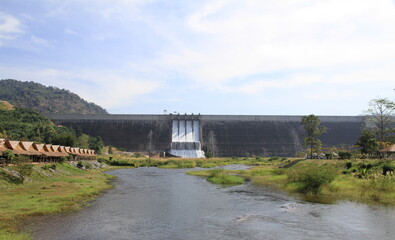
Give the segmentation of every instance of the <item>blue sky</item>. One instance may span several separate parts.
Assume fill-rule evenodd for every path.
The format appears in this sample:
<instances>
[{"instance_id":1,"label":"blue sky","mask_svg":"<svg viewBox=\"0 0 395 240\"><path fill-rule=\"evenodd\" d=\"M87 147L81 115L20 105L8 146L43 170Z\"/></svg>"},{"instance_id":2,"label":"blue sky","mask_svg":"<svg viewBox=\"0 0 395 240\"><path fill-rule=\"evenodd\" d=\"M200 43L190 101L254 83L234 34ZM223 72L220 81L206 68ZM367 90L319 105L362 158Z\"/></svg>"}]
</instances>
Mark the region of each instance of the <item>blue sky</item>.
<instances>
[{"instance_id":1,"label":"blue sky","mask_svg":"<svg viewBox=\"0 0 395 240\"><path fill-rule=\"evenodd\" d=\"M378 97L395 99L395 0L226 0L196 1L174 0L67 0L0 0L0 78L39 82L45 85L68 89L87 100L101 105L111 113L163 113L163 109L169 112L212 114L297 115L359 115L366 109L369 100Z\"/></svg>"}]
</instances>

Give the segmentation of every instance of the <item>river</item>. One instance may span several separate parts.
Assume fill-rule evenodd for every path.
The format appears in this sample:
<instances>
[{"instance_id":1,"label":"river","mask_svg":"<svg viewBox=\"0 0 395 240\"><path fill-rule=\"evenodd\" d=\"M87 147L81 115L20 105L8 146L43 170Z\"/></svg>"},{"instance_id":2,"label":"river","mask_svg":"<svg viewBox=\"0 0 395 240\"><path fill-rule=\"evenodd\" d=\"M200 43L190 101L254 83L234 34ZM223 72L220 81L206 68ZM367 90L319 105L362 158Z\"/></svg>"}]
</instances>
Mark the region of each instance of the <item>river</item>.
<instances>
[{"instance_id":1,"label":"river","mask_svg":"<svg viewBox=\"0 0 395 240\"><path fill-rule=\"evenodd\" d=\"M118 177L113 183L115 187L102 195L89 206L77 212L40 217L29 227L36 239L45 240L90 239L94 240L109 239L135 239L139 240L150 239L261 239L305 239L348 239L370 239L391 240L395 239L395 209L347 202L341 202L334 204L322 204L306 202L267 187L257 186L247 183L239 186L223 187L209 183L203 178L186 175L184 169L137 168L114 170L107 173Z\"/></svg>"}]
</instances>

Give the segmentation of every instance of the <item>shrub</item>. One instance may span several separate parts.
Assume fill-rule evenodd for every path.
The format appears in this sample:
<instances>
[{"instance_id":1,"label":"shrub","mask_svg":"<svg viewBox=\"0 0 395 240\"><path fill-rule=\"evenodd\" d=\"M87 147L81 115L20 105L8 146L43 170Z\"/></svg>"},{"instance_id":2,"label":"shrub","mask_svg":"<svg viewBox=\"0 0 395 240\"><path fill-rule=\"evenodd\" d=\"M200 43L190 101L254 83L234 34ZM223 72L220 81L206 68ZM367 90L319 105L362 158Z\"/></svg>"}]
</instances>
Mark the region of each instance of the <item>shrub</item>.
<instances>
[{"instance_id":1,"label":"shrub","mask_svg":"<svg viewBox=\"0 0 395 240\"><path fill-rule=\"evenodd\" d=\"M352 162L347 162L346 164L346 168L349 169L352 167Z\"/></svg>"},{"instance_id":2,"label":"shrub","mask_svg":"<svg viewBox=\"0 0 395 240\"><path fill-rule=\"evenodd\" d=\"M23 178L20 178L11 174L7 172L3 171L0 170L0 179L1 179L9 183L18 184L20 184L24 182Z\"/></svg>"},{"instance_id":3,"label":"shrub","mask_svg":"<svg viewBox=\"0 0 395 240\"><path fill-rule=\"evenodd\" d=\"M78 161L77 166L79 168L83 168L83 165L81 161Z\"/></svg>"},{"instance_id":4,"label":"shrub","mask_svg":"<svg viewBox=\"0 0 395 240\"><path fill-rule=\"evenodd\" d=\"M205 157L208 158L212 158L213 157L213 153L208 151L208 152L205 153Z\"/></svg>"},{"instance_id":5,"label":"shrub","mask_svg":"<svg viewBox=\"0 0 395 240\"><path fill-rule=\"evenodd\" d=\"M394 173L395 167L395 166L389 163L385 163L382 167L382 171L383 175L387 175L387 173L392 173L390 172Z\"/></svg>"},{"instance_id":6,"label":"shrub","mask_svg":"<svg viewBox=\"0 0 395 240\"><path fill-rule=\"evenodd\" d=\"M12 161L12 163L16 164L20 165L18 164L23 164L29 162L30 160L31 159L27 156L20 155L15 157L14 158Z\"/></svg>"},{"instance_id":7,"label":"shrub","mask_svg":"<svg viewBox=\"0 0 395 240\"><path fill-rule=\"evenodd\" d=\"M86 169L92 169L93 167L94 166L90 163L88 162L87 161L84 165Z\"/></svg>"},{"instance_id":8,"label":"shrub","mask_svg":"<svg viewBox=\"0 0 395 240\"><path fill-rule=\"evenodd\" d=\"M288 178L290 182L299 182L303 183L303 187L300 190L305 193L309 193L318 194L322 185L328 184L334 180L337 174L336 170L332 167L328 166L322 166L311 165L307 166L303 166L295 169L290 169L287 173Z\"/></svg>"},{"instance_id":9,"label":"shrub","mask_svg":"<svg viewBox=\"0 0 395 240\"><path fill-rule=\"evenodd\" d=\"M96 160L100 163L106 162L108 160L104 158L99 158Z\"/></svg>"},{"instance_id":10,"label":"shrub","mask_svg":"<svg viewBox=\"0 0 395 240\"><path fill-rule=\"evenodd\" d=\"M273 173L276 175L283 175L285 173L285 169L284 169L276 168L278 169L273 169Z\"/></svg>"},{"instance_id":11,"label":"shrub","mask_svg":"<svg viewBox=\"0 0 395 240\"><path fill-rule=\"evenodd\" d=\"M23 177L26 177L31 176L31 175L33 171L33 165L29 164L25 164L23 165L19 165L15 170L19 172Z\"/></svg>"},{"instance_id":12,"label":"shrub","mask_svg":"<svg viewBox=\"0 0 395 240\"><path fill-rule=\"evenodd\" d=\"M352 153L350 152L339 152L339 159L345 160L346 159L351 159L352 155Z\"/></svg>"},{"instance_id":13,"label":"shrub","mask_svg":"<svg viewBox=\"0 0 395 240\"><path fill-rule=\"evenodd\" d=\"M10 164L12 162L15 157L14 153L10 150L7 150L3 152L3 155L5 159L5 163L7 164Z\"/></svg>"},{"instance_id":14,"label":"shrub","mask_svg":"<svg viewBox=\"0 0 395 240\"><path fill-rule=\"evenodd\" d=\"M326 159L333 159L333 154L331 153L326 153L325 156Z\"/></svg>"},{"instance_id":15,"label":"shrub","mask_svg":"<svg viewBox=\"0 0 395 240\"><path fill-rule=\"evenodd\" d=\"M133 156L134 158L138 158L142 157L142 154L138 152L134 153Z\"/></svg>"},{"instance_id":16,"label":"shrub","mask_svg":"<svg viewBox=\"0 0 395 240\"><path fill-rule=\"evenodd\" d=\"M68 159L68 157L61 157L58 159L58 163L63 163L67 161Z\"/></svg>"},{"instance_id":17,"label":"shrub","mask_svg":"<svg viewBox=\"0 0 395 240\"><path fill-rule=\"evenodd\" d=\"M135 166L135 163L130 162L126 160L119 160L115 159L117 160L109 160L105 162L109 165L116 166Z\"/></svg>"},{"instance_id":18,"label":"shrub","mask_svg":"<svg viewBox=\"0 0 395 240\"><path fill-rule=\"evenodd\" d=\"M207 177L207 181L217 184L230 185L235 185L242 184L244 183L244 179L240 177L232 175L226 174L225 174L223 169L215 169L210 171L210 176Z\"/></svg>"},{"instance_id":19,"label":"shrub","mask_svg":"<svg viewBox=\"0 0 395 240\"><path fill-rule=\"evenodd\" d=\"M179 161L176 161L175 163L177 166L177 168L195 168L196 166L196 165L195 161L191 160L183 160Z\"/></svg>"},{"instance_id":20,"label":"shrub","mask_svg":"<svg viewBox=\"0 0 395 240\"><path fill-rule=\"evenodd\" d=\"M199 167L206 168L212 168L218 166L216 164L212 163L205 163L203 164Z\"/></svg>"},{"instance_id":21,"label":"shrub","mask_svg":"<svg viewBox=\"0 0 395 240\"><path fill-rule=\"evenodd\" d=\"M275 156L273 157L271 157L267 160L270 161L275 161L281 159L279 157Z\"/></svg>"},{"instance_id":22,"label":"shrub","mask_svg":"<svg viewBox=\"0 0 395 240\"><path fill-rule=\"evenodd\" d=\"M369 157L365 154L362 154L358 157L361 159L365 159Z\"/></svg>"},{"instance_id":23,"label":"shrub","mask_svg":"<svg viewBox=\"0 0 395 240\"><path fill-rule=\"evenodd\" d=\"M46 164L42 166L42 169L46 170L53 169L55 170L56 168L56 164Z\"/></svg>"}]
</instances>

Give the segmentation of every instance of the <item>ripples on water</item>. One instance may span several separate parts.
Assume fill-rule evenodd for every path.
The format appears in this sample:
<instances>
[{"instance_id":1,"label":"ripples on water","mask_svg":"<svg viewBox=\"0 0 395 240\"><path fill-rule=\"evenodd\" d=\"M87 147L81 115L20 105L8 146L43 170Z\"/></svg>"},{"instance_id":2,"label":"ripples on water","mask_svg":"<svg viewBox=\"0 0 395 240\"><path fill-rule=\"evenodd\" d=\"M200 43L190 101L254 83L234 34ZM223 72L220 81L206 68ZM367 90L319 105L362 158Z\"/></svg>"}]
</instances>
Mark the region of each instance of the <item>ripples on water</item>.
<instances>
[{"instance_id":1,"label":"ripples on water","mask_svg":"<svg viewBox=\"0 0 395 240\"><path fill-rule=\"evenodd\" d=\"M267 187L255 186L249 183L243 185L224 188L206 182L204 178L186 175L184 170L149 168L113 170L109 173L119 177L114 182L115 188L108 191L86 208L79 212L38 218L30 227L37 239L139 239L277 239L395 239L395 210L382 207L372 207L348 202L344 202L332 205L316 204L297 200L283 193Z\"/></svg>"}]
</instances>

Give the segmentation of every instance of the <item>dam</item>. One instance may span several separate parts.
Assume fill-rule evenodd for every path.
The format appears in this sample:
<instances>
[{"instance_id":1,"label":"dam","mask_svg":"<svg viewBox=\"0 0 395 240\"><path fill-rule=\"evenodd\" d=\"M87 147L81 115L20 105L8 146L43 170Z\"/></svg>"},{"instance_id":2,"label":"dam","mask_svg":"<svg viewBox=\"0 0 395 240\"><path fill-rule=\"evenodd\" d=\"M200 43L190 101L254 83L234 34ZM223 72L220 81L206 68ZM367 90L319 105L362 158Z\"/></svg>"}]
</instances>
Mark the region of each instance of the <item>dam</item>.
<instances>
[{"instance_id":1,"label":"dam","mask_svg":"<svg viewBox=\"0 0 395 240\"><path fill-rule=\"evenodd\" d=\"M218 157L270 156L291 157L303 150L303 137L305 133L301 123L302 116L247 115L200 115L186 114L168 115L163 114L159 115L117 114L89 115L71 115L53 114L47 116L56 124L76 128L81 128L82 132L94 136L100 136L105 144L125 149L126 151L135 152L161 153L165 152L171 155L183 157L203 157L204 152L209 152ZM355 144L363 127L363 116L318 116L321 121L321 125L327 127L327 132L320 136L323 147L342 146L351 146Z\"/></svg>"}]
</instances>

